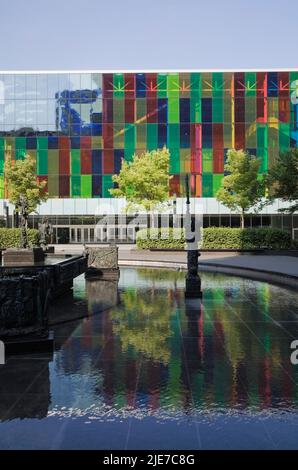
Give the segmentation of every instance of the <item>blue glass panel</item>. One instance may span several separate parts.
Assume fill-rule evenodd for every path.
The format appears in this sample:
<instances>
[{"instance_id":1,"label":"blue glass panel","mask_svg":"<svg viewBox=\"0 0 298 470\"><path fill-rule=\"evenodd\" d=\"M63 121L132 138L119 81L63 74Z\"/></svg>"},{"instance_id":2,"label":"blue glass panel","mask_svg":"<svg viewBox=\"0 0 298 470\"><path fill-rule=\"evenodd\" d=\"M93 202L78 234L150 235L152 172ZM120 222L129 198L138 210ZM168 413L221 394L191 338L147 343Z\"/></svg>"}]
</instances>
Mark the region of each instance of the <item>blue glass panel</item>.
<instances>
[{"instance_id":1,"label":"blue glass panel","mask_svg":"<svg viewBox=\"0 0 298 470\"><path fill-rule=\"evenodd\" d=\"M71 148L74 149L80 149L80 137L71 137Z\"/></svg>"},{"instance_id":2,"label":"blue glass panel","mask_svg":"<svg viewBox=\"0 0 298 470\"><path fill-rule=\"evenodd\" d=\"M36 149L37 147L37 141L36 137L27 137L26 142L26 148L29 149Z\"/></svg>"},{"instance_id":3,"label":"blue glass panel","mask_svg":"<svg viewBox=\"0 0 298 470\"><path fill-rule=\"evenodd\" d=\"M158 124L158 148L162 148L165 145L167 145L167 126L164 124Z\"/></svg>"},{"instance_id":4,"label":"blue glass panel","mask_svg":"<svg viewBox=\"0 0 298 470\"><path fill-rule=\"evenodd\" d=\"M81 135L84 136L91 136L91 125L87 124L89 125L81 125Z\"/></svg>"},{"instance_id":5,"label":"blue glass panel","mask_svg":"<svg viewBox=\"0 0 298 470\"><path fill-rule=\"evenodd\" d=\"M100 175L92 175L92 196L94 197L96 196L101 197L102 195L102 179Z\"/></svg>"},{"instance_id":6,"label":"blue glass panel","mask_svg":"<svg viewBox=\"0 0 298 470\"><path fill-rule=\"evenodd\" d=\"M124 149L115 149L114 154L114 169L115 173L119 173L120 172L122 159L124 159Z\"/></svg>"},{"instance_id":7,"label":"blue glass panel","mask_svg":"<svg viewBox=\"0 0 298 470\"><path fill-rule=\"evenodd\" d=\"M255 148L247 148L246 151L251 155L255 155L256 157L257 153L257 149Z\"/></svg>"},{"instance_id":8,"label":"blue glass panel","mask_svg":"<svg viewBox=\"0 0 298 470\"><path fill-rule=\"evenodd\" d=\"M92 124L92 136L101 136L102 134L102 124Z\"/></svg>"},{"instance_id":9,"label":"blue glass panel","mask_svg":"<svg viewBox=\"0 0 298 470\"><path fill-rule=\"evenodd\" d=\"M267 96L270 97L277 97L278 95L278 73L276 72L268 72L267 79Z\"/></svg>"},{"instance_id":10,"label":"blue glass panel","mask_svg":"<svg viewBox=\"0 0 298 470\"><path fill-rule=\"evenodd\" d=\"M92 173L97 174L101 174L102 172L102 150L98 149L93 149L92 152Z\"/></svg>"},{"instance_id":11,"label":"blue glass panel","mask_svg":"<svg viewBox=\"0 0 298 470\"><path fill-rule=\"evenodd\" d=\"M212 124L202 124L202 147L205 148L212 148Z\"/></svg>"},{"instance_id":12,"label":"blue glass panel","mask_svg":"<svg viewBox=\"0 0 298 470\"><path fill-rule=\"evenodd\" d=\"M54 136L49 136L48 139L48 149L58 149L58 137Z\"/></svg>"},{"instance_id":13,"label":"blue glass panel","mask_svg":"<svg viewBox=\"0 0 298 470\"><path fill-rule=\"evenodd\" d=\"M158 122L161 123L167 123L167 99L161 98L163 99L158 99Z\"/></svg>"},{"instance_id":14,"label":"blue glass panel","mask_svg":"<svg viewBox=\"0 0 298 470\"><path fill-rule=\"evenodd\" d=\"M136 97L139 98L146 97L146 81L145 74L143 73L140 73L136 74Z\"/></svg>"},{"instance_id":15,"label":"blue glass panel","mask_svg":"<svg viewBox=\"0 0 298 470\"><path fill-rule=\"evenodd\" d=\"M212 98L202 98L202 122L212 122Z\"/></svg>"},{"instance_id":16,"label":"blue glass panel","mask_svg":"<svg viewBox=\"0 0 298 470\"><path fill-rule=\"evenodd\" d=\"M180 144L181 148L189 148L190 146L190 124L185 124L185 123L180 125Z\"/></svg>"},{"instance_id":17,"label":"blue glass panel","mask_svg":"<svg viewBox=\"0 0 298 470\"><path fill-rule=\"evenodd\" d=\"M180 101L180 122L190 123L190 100L187 98L181 98Z\"/></svg>"}]
</instances>

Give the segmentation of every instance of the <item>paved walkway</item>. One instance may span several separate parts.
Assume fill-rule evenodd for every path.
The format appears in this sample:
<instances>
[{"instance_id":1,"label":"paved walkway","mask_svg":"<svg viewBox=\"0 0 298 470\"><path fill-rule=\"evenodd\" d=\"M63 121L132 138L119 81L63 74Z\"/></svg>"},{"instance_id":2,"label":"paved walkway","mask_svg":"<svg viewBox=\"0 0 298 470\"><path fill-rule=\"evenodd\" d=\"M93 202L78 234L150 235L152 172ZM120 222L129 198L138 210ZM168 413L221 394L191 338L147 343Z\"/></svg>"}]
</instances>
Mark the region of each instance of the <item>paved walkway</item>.
<instances>
[{"instance_id":1,"label":"paved walkway","mask_svg":"<svg viewBox=\"0 0 298 470\"><path fill-rule=\"evenodd\" d=\"M281 283L298 287L298 258L289 256L255 255L250 255L234 253L212 253L208 252L201 255L199 259L199 266L204 270L218 271L243 275L249 277L268 280L268 281ZM140 250L136 249L135 245L119 245L119 265L141 265L161 267L172 267L185 269L187 259L186 252L176 252L158 251ZM73 253L80 253L84 250L82 245L55 245L56 253L62 252Z\"/></svg>"}]
</instances>

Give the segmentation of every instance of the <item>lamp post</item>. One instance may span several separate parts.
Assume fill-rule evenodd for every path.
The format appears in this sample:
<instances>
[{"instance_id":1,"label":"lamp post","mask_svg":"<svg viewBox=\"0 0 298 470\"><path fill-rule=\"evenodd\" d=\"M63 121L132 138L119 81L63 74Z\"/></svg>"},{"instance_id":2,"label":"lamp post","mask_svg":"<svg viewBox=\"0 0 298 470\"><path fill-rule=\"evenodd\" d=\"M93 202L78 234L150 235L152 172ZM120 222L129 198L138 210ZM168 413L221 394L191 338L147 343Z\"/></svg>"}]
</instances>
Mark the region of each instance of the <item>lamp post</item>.
<instances>
[{"instance_id":1,"label":"lamp post","mask_svg":"<svg viewBox=\"0 0 298 470\"><path fill-rule=\"evenodd\" d=\"M6 228L9 228L9 206L8 204L4 199L3 204L3 209L5 220L5 224Z\"/></svg>"},{"instance_id":2,"label":"lamp post","mask_svg":"<svg viewBox=\"0 0 298 470\"><path fill-rule=\"evenodd\" d=\"M190 209L189 179L189 175L185 175L186 199L186 213L185 234L187 246L187 273L186 277L185 298L198 298L202 297L201 286L201 282L200 278L198 274L198 258L200 255L199 251L197 247L197 235L195 232L196 227L194 221L191 216Z\"/></svg>"}]
</instances>

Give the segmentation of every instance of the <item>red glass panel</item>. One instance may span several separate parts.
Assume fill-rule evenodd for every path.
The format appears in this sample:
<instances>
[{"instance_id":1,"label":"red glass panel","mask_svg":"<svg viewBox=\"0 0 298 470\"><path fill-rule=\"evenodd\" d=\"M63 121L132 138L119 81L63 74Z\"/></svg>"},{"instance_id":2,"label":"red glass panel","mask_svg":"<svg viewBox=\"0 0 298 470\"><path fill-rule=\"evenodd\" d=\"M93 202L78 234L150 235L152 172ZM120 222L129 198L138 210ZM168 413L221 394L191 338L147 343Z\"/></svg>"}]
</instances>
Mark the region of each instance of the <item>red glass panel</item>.
<instances>
[{"instance_id":1,"label":"red glass panel","mask_svg":"<svg viewBox=\"0 0 298 470\"><path fill-rule=\"evenodd\" d=\"M103 98L113 98L113 74L103 74L103 89L102 94L103 92Z\"/></svg>"},{"instance_id":2,"label":"red glass panel","mask_svg":"<svg viewBox=\"0 0 298 470\"><path fill-rule=\"evenodd\" d=\"M257 97L266 97L267 95L267 73L265 72L258 72L256 73L257 87Z\"/></svg>"},{"instance_id":3,"label":"red glass panel","mask_svg":"<svg viewBox=\"0 0 298 470\"><path fill-rule=\"evenodd\" d=\"M279 120L283 122L290 122L290 102L288 98L279 98Z\"/></svg>"},{"instance_id":4,"label":"red glass panel","mask_svg":"<svg viewBox=\"0 0 298 470\"><path fill-rule=\"evenodd\" d=\"M70 151L66 149L60 149L59 152L59 174L62 175L69 175L70 171Z\"/></svg>"},{"instance_id":5,"label":"red glass panel","mask_svg":"<svg viewBox=\"0 0 298 470\"><path fill-rule=\"evenodd\" d=\"M92 154L91 149L81 149L81 174L91 174L92 172L92 160L91 156Z\"/></svg>"},{"instance_id":6,"label":"red glass panel","mask_svg":"<svg viewBox=\"0 0 298 470\"><path fill-rule=\"evenodd\" d=\"M278 86L279 90L278 93L280 97L288 97L289 95L290 82L289 77L289 72L278 72Z\"/></svg>"},{"instance_id":7,"label":"red glass panel","mask_svg":"<svg viewBox=\"0 0 298 470\"><path fill-rule=\"evenodd\" d=\"M214 149L219 148L221 149L224 148L223 129L223 124L219 123L215 123L217 124L213 124L213 133L212 131L213 147Z\"/></svg>"},{"instance_id":8,"label":"red glass panel","mask_svg":"<svg viewBox=\"0 0 298 470\"><path fill-rule=\"evenodd\" d=\"M202 172L202 149L200 148L196 148L191 150L191 172L197 174L197 173L201 174Z\"/></svg>"},{"instance_id":9,"label":"red glass panel","mask_svg":"<svg viewBox=\"0 0 298 470\"><path fill-rule=\"evenodd\" d=\"M172 197L175 193L177 195L175 196L180 196L180 175L173 175L172 179L170 181L170 194Z\"/></svg>"},{"instance_id":10,"label":"red glass panel","mask_svg":"<svg viewBox=\"0 0 298 470\"><path fill-rule=\"evenodd\" d=\"M157 89L157 74L155 73L149 73L147 74L146 75L146 87L147 93L146 91L147 98L152 98L156 97Z\"/></svg>"},{"instance_id":11,"label":"red glass panel","mask_svg":"<svg viewBox=\"0 0 298 470\"><path fill-rule=\"evenodd\" d=\"M111 99L104 99L103 102L102 121L104 123L113 123L113 100Z\"/></svg>"},{"instance_id":12,"label":"red glass panel","mask_svg":"<svg viewBox=\"0 0 298 470\"><path fill-rule=\"evenodd\" d=\"M125 99L125 123L134 123L135 121L135 110L136 104L134 99Z\"/></svg>"},{"instance_id":13,"label":"red glass panel","mask_svg":"<svg viewBox=\"0 0 298 470\"><path fill-rule=\"evenodd\" d=\"M59 139L59 149L70 149L70 138L66 136L60 136Z\"/></svg>"},{"instance_id":14,"label":"red glass panel","mask_svg":"<svg viewBox=\"0 0 298 470\"><path fill-rule=\"evenodd\" d=\"M192 149L201 148L202 148L202 128L201 124L191 124L190 127L190 144Z\"/></svg>"},{"instance_id":15,"label":"red glass panel","mask_svg":"<svg viewBox=\"0 0 298 470\"><path fill-rule=\"evenodd\" d=\"M150 123L157 123L158 121L158 104L157 99L148 99L147 102L147 122Z\"/></svg>"},{"instance_id":16,"label":"red glass panel","mask_svg":"<svg viewBox=\"0 0 298 470\"><path fill-rule=\"evenodd\" d=\"M242 124L238 123L236 124L235 125L235 149L239 150L240 149L244 149L245 147L245 123Z\"/></svg>"},{"instance_id":17,"label":"red glass panel","mask_svg":"<svg viewBox=\"0 0 298 470\"><path fill-rule=\"evenodd\" d=\"M234 106L235 122L241 122L241 123L245 122L245 98L235 98L234 102Z\"/></svg>"},{"instance_id":18,"label":"red glass panel","mask_svg":"<svg viewBox=\"0 0 298 470\"><path fill-rule=\"evenodd\" d=\"M202 179L201 175L196 175L196 185L195 196L197 197L201 197L202 195Z\"/></svg>"},{"instance_id":19,"label":"red glass panel","mask_svg":"<svg viewBox=\"0 0 298 470\"><path fill-rule=\"evenodd\" d=\"M109 149L113 149L113 137L114 133L113 126L112 124L104 124L103 127L103 147Z\"/></svg>"},{"instance_id":20,"label":"red glass panel","mask_svg":"<svg viewBox=\"0 0 298 470\"><path fill-rule=\"evenodd\" d=\"M91 149L91 137L87 136L81 136L81 149Z\"/></svg>"},{"instance_id":21,"label":"red glass panel","mask_svg":"<svg viewBox=\"0 0 298 470\"><path fill-rule=\"evenodd\" d=\"M63 175L61 176L59 176L59 197L69 197L70 193L70 189L69 176Z\"/></svg>"},{"instance_id":22,"label":"red glass panel","mask_svg":"<svg viewBox=\"0 0 298 470\"><path fill-rule=\"evenodd\" d=\"M126 73L124 74L125 90L125 97L131 97L131 98L135 97L135 74L130 73Z\"/></svg>"},{"instance_id":23,"label":"red glass panel","mask_svg":"<svg viewBox=\"0 0 298 470\"><path fill-rule=\"evenodd\" d=\"M234 75L234 96L236 97L240 97L245 95L245 74L242 72L235 72Z\"/></svg>"},{"instance_id":24,"label":"red glass panel","mask_svg":"<svg viewBox=\"0 0 298 470\"><path fill-rule=\"evenodd\" d=\"M218 148L213 150L213 172L216 173L223 173L224 171L224 150L223 148L221 149Z\"/></svg>"},{"instance_id":25,"label":"red glass panel","mask_svg":"<svg viewBox=\"0 0 298 470\"><path fill-rule=\"evenodd\" d=\"M257 121L260 122L267 122L267 98L257 98L256 103L257 101Z\"/></svg>"},{"instance_id":26,"label":"red glass panel","mask_svg":"<svg viewBox=\"0 0 298 470\"><path fill-rule=\"evenodd\" d=\"M104 150L103 153L103 173L106 174L113 174L114 172L114 152L111 148L111 150Z\"/></svg>"}]
</instances>

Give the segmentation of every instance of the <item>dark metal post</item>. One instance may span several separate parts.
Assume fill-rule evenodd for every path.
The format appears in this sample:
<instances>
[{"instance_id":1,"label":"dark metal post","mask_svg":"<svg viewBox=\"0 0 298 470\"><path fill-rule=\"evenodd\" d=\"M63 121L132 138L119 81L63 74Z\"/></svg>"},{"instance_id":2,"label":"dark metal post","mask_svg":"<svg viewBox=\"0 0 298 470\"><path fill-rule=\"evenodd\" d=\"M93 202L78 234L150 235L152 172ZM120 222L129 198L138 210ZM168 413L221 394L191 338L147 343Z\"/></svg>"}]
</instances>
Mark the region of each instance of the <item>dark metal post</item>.
<instances>
[{"instance_id":1,"label":"dark metal post","mask_svg":"<svg viewBox=\"0 0 298 470\"><path fill-rule=\"evenodd\" d=\"M190 211L190 202L189 183L189 179L188 175L185 176L186 196L186 215L185 234L187 245L187 271L186 280L185 297L190 298L199 298L202 296L201 287L201 282L200 278L198 274L198 258L200 255L199 251L195 242L196 238L194 221L192 219Z\"/></svg>"}]
</instances>

